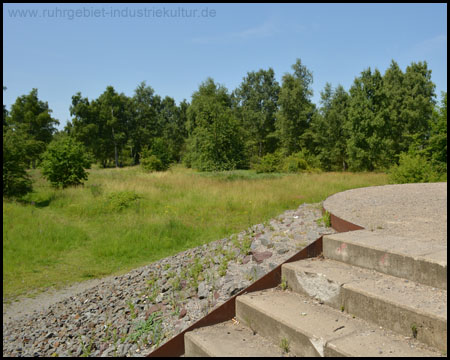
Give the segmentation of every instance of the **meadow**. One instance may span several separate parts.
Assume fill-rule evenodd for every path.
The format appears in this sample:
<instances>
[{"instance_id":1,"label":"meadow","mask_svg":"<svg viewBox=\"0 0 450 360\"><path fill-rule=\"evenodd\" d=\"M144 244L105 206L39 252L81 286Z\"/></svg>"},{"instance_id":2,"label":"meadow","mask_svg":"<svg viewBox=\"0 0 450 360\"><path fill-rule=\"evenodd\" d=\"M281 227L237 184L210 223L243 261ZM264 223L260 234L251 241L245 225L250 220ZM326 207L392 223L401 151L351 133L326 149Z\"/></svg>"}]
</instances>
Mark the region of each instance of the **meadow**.
<instances>
[{"instance_id":1,"label":"meadow","mask_svg":"<svg viewBox=\"0 0 450 360\"><path fill-rule=\"evenodd\" d=\"M289 209L294 209L303 203L317 203L337 192L359 187L388 184L387 176L383 173L348 173L257 174L251 170L241 170L216 173L200 173L177 164L165 172L145 173L138 167L103 169L95 167L89 171L89 180L82 186L60 189L51 188L38 169L29 171L34 181L34 191L20 201L3 201L3 301L9 302L21 295L31 296L50 287L59 287L83 280L124 273L132 269L196 246L228 236L246 229L253 224L262 223Z\"/></svg>"}]
</instances>

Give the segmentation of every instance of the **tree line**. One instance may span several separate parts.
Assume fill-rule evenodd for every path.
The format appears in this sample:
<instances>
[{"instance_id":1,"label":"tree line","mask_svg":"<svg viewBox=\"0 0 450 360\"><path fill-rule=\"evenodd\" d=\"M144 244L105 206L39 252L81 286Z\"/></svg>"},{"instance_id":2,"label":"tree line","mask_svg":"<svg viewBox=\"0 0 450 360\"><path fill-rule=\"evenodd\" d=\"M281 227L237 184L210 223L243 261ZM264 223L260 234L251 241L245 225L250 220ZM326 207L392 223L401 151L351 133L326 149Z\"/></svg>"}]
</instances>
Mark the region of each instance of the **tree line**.
<instances>
[{"instance_id":1,"label":"tree line","mask_svg":"<svg viewBox=\"0 0 450 360\"><path fill-rule=\"evenodd\" d=\"M424 158L439 175L447 172L447 148L446 93L442 94L441 103L436 102L435 86L426 62L411 63L403 72L394 59L383 75L378 69L367 68L358 75L347 92L340 84L334 87L328 82L320 94L320 104L312 103L313 74L298 58L289 73L284 74L279 84L272 68L248 72L238 87L232 91L208 77L193 94L190 103L184 100L177 105L174 99L168 96L163 98L144 82L138 85L131 97L118 92L111 85L96 99L89 99L78 92L72 98L70 109L71 119L62 131L57 131L58 120L53 118L47 103L38 99L37 88L18 98L9 111L3 106L4 166L5 173L5 135L8 143L22 143L22 150L7 150L29 167L34 167L43 160L43 155L49 143L67 137L82 144L95 162L104 167L115 166L142 165L150 170L165 170L171 163L178 162L202 171L213 171L254 168L258 171L300 171L313 168L328 171L385 171L399 164L407 156Z\"/></svg>"}]
</instances>

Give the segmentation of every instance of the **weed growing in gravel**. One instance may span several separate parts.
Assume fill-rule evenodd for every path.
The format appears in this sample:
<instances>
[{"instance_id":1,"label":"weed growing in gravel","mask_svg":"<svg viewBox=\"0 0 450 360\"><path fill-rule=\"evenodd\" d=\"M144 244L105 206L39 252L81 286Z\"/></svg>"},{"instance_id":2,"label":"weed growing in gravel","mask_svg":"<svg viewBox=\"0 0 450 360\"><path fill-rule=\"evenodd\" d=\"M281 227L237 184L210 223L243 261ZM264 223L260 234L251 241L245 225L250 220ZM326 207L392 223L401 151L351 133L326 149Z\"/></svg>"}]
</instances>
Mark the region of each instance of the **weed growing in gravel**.
<instances>
[{"instance_id":1,"label":"weed growing in gravel","mask_svg":"<svg viewBox=\"0 0 450 360\"><path fill-rule=\"evenodd\" d=\"M161 334L162 326L162 312L158 311L151 314L147 320L143 321L139 321L135 326L135 331L128 335L128 339L133 343L135 343L144 335L149 335L151 340L152 344L158 344L162 338Z\"/></svg>"},{"instance_id":2,"label":"weed growing in gravel","mask_svg":"<svg viewBox=\"0 0 450 360\"><path fill-rule=\"evenodd\" d=\"M203 269L203 265L200 260L199 258L195 258L194 262L190 267L188 271L188 272L190 276L190 282L192 286L196 289L198 288L198 279Z\"/></svg>"},{"instance_id":3,"label":"weed growing in gravel","mask_svg":"<svg viewBox=\"0 0 450 360\"><path fill-rule=\"evenodd\" d=\"M221 277L225 276L228 269L228 261L225 257L220 264L219 267L218 273Z\"/></svg>"},{"instance_id":4,"label":"weed growing in gravel","mask_svg":"<svg viewBox=\"0 0 450 360\"><path fill-rule=\"evenodd\" d=\"M133 318L134 320L137 316L137 313L136 313L134 304L130 301L127 301L127 304L130 310L132 320Z\"/></svg>"},{"instance_id":5,"label":"weed growing in gravel","mask_svg":"<svg viewBox=\"0 0 450 360\"><path fill-rule=\"evenodd\" d=\"M92 346L94 342L94 338L95 334L93 334L91 340L90 338L89 344L85 345L82 339L81 335L79 335L80 341L82 348L82 354L79 356L82 357L89 357L91 353L92 349Z\"/></svg>"},{"instance_id":6,"label":"weed growing in gravel","mask_svg":"<svg viewBox=\"0 0 450 360\"><path fill-rule=\"evenodd\" d=\"M239 243L239 241L236 237L236 240L233 240L233 245L234 243L235 247L239 249L241 255L245 255L244 256L249 254L251 249L252 239L250 236L246 235Z\"/></svg>"},{"instance_id":7,"label":"weed growing in gravel","mask_svg":"<svg viewBox=\"0 0 450 360\"><path fill-rule=\"evenodd\" d=\"M331 227L331 220L330 213L327 211L326 210L322 217L316 220L316 222L318 225L322 225L322 224L326 227Z\"/></svg>"},{"instance_id":8,"label":"weed growing in gravel","mask_svg":"<svg viewBox=\"0 0 450 360\"><path fill-rule=\"evenodd\" d=\"M100 341L106 342L110 340L111 336L109 332L110 331L111 323L106 324L108 325L104 325L106 326L105 331L105 335L103 339Z\"/></svg>"}]
</instances>

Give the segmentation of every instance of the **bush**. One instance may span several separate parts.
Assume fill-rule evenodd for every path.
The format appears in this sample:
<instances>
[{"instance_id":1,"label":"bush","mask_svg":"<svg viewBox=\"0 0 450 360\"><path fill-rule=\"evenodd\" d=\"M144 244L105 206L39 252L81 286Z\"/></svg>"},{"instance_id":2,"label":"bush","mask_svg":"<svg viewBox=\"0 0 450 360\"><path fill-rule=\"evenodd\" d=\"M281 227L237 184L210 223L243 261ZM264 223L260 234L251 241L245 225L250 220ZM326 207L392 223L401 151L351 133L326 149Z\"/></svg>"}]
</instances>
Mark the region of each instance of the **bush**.
<instances>
[{"instance_id":1,"label":"bush","mask_svg":"<svg viewBox=\"0 0 450 360\"><path fill-rule=\"evenodd\" d=\"M317 159L303 151L292 154L286 157L284 153L280 151L278 151L272 154L266 154L265 156L254 161L252 167L257 173L264 173L283 172L287 173L310 172L322 172L317 166Z\"/></svg>"},{"instance_id":2,"label":"bush","mask_svg":"<svg viewBox=\"0 0 450 360\"><path fill-rule=\"evenodd\" d=\"M112 211L120 211L128 207L134 203L134 202L140 198L140 196L134 192L132 191L122 191L118 192L110 193L107 199L107 204L108 208Z\"/></svg>"},{"instance_id":3,"label":"bush","mask_svg":"<svg viewBox=\"0 0 450 360\"><path fill-rule=\"evenodd\" d=\"M62 136L52 141L43 155L42 168L42 174L50 182L53 187L60 187L65 188L69 186L82 184L84 180L87 180L88 175L84 169L89 169L92 162L92 158L86 151L83 145L74 139L68 136Z\"/></svg>"},{"instance_id":4,"label":"bush","mask_svg":"<svg viewBox=\"0 0 450 360\"><path fill-rule=\"evenodd\" d=\"M301 153L295 153L286 158L285 159L282 164L282 170L283 172L292 173L296 173L309 170L309 166L307 161L303 158Z\"/></svg>"},{"instance_id":5,"label":"bush","mask_svg":"<svg viewBox=\"0 0 450 360\"><path fill-rule=\"evenodd\" d=\"M151 155L146 157L141 158L141 167L145 170L150 172L157 171L161 171L165 170L163 166L163 164L160 159L158 159L155 155Z\"/></svg>"},{"instance_id":6,"label":"bush","mask_svg":"<svg viewBox=\"0 0 450 360\"><path fill-rule=\"evenodd\" d=\"M395 165L391 167L388 173L390 183L404 184L405 183L418 183L439 181L443 178L424 157L416 154L401 153L399 159L399 165Z\"/></svg>"},{"instance_id":7,"label":"bush","mask_svg":"<svg viewBox=\"0 0 450 360\"><path fill-rule=\"evenodd\" d=\"M171 162L171 156L169 147L165 143L163 139L159 138L155 138L152 142L152 146L143 149L140 155L140 159L141 167L146 171L163 171L168 169Z\"/></svg>"},{"instance_id":8,"label":"bush","mask_svg":"<svg viewBox=\"0 0 450 360\"><path fill-rule=\"evenodd\" d=\"M266 155L259 159L257 163L253 165L254 170L258 173L267 173L278 172L280 163L279 157L275 154L266 154Z\"/></svg>"},{"instance_id":9,"label":"bush","mask_svg":"<svg viewBox=\"0 0 450 360\"><path fill-rule=\"evenodd\" d=\"M9 129L5 130L4 126L3 137L3 172L2 176L3 180L3 197L20 197L32 191L32 183L29 176L26 171L26 165L27 161L26 152L26 140L23 133Z\"/></svg>"}]
</instances>

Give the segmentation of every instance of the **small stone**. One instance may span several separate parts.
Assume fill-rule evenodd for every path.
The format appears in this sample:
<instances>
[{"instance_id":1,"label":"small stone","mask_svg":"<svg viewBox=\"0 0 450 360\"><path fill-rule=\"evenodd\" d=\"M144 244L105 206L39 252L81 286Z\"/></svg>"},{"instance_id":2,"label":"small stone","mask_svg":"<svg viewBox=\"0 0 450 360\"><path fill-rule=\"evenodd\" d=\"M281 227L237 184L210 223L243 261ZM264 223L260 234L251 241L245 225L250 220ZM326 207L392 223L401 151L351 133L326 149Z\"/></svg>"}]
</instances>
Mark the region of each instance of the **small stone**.
<instances>
[{"instance_id":1,"label":"small stone","mask_svg":"<svg viewBox=\"0 0 450 360\"><path fill-rule=\"evenodd\" d=\"M266 259L271 257L272 256L272 252L271 251L267 251L261 252L253 251L252 254L252 260L259 264L260 263L264 261Z\"/></svg>"},{"instance_id":2,"label":"small stone","mask_svg":"<svg viewBox=\"0 0 450 360\"><path fill-rule=\"evenodd\" d=\"M145 320L147 320L153 312L159 311L163 309L164 309L164 305L160 304L154 304L156 305L152 305L146 312L145 316Z\"/></svg>"},{"instance_id":3,"label":"small stone","mask_svg":"<svg viewBox=\"0 0 450 360\"><path fill-rule=\"evenodd\" d=\"M186 308L183 308L180 312L179 317L177 318L181 319L186 316L187 312Z\"/></svg>"},{"instance_id":4,"label":"small stone","mask_svg":"<svg viewBox=\"0 0 450 360\"><path fill-rule=\"evenodd\" d=\"M155 302L160 303L163 301L164 295L165 294L161 293L156 297Z\"/></svg>"},{"instance_id":5,"label":"small stone","mask_svg":"<svg viewBox=\"0 0 450 360\"><path fill-rule=\"evenodd\" d=\"M198 289L197 293L200 300L201 299L206 298L208 296L209 290L205 282L203 281L198 285Z\"/></svg>"},{"instance_id":6,"label":"small stone","mask_svg":"<svg viewBox=\"0 0 450 360\"><path fill-rule=\"evenodd\" d=\"M286 253L290 250L286 248L281 248L277 250L277 253L281 255Z\"/></svg>"}]
</instances>

